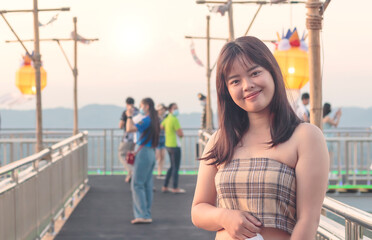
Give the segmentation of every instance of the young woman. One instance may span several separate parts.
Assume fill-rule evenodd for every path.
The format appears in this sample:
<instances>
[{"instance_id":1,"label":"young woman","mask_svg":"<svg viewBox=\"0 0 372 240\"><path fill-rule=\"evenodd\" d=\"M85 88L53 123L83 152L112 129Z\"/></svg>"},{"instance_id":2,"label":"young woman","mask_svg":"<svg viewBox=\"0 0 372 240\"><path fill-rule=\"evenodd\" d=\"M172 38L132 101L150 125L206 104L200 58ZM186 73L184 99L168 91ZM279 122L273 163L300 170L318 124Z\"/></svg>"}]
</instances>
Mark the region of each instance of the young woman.
<instances>
[{"instance_id":1,"label":"young woman","mask_svg":"<svg viewBox=\"0 0 372 240\"><path fill-rule=\"evenodd\" d=\"M165 177L162 173L163 168L164 164L166 151L165 142L165 134L164 129L161 129L160 132L159 137L159 141L158 145L156 149L156 159L158 167L158 174L157 179L165 179ZM165 118L167 116L166 111L167 113L167 109L164 104L158 104L156 108L157 112L158 112L159 122L162 123L162 122Z\"/></svg>"},{"instance_id":2,"label":"young woman","mask_svg":"<svg viewBox=\"0 0 372 240\"><path fill-rule=\"evenodd\" d=\"M329 130L333 127L336 127L336 129L338 125L342 114L341 109L338 109L333 118L332 118L328 115L330 114L332 110L331 108L331 104L327 103L324 103L323 108L323 130ZM331 164L333 164L334 151L332 142L327 142L327 146L329 154L331 160ZM327 137L331 137L334 135L331 133L325 133L324 135Z\"/></svg>"},{"instance_id":3,"label":"young woman","mask_svg":"<svg viewBox=\"0 0 372 240\"><path fill-rule=\"evenodd\" d=\"M337 127L338 125L342 114L341 109L338 109L333 118L330 117L329 114L332 110L331 108L331 104L327 103L324 103L323 108L323 129L330 129L333 127Z\"/></svg>"},{"instance_id":4,"label":"young woman","mask_svg":"<svg viewBox=\"0 0 372 240\"><path fill-rule=\"evenodd\" d=\"M138 151L136 155L131 183L133 202L133 210L135 219L131 221L132 224L145 223L152 223L151 210L153 195L153 178L152 173L155 163L155 149L158 145L159 137L160 125L156 110L154 108L154 101L150 98L144 98L140 104L140 113L144 116L138 123L134 123L133 118L133 108L128 108L127 113L128 119L126 124L128 132L137 132L137 137L136 150Z\"/></svg>"},{"instance_id":5,"label":"young woman","mask_svg":"<svg viewBox=\"0 0 372 240\"><path fill-rule=\"evenodd\" d=\"M254 37L241 37L225 45L220 53L217 65L216 85L218 98L219 130L213 134L206 147L200 165L192 208L192 220L195 226L211 231L217 231L216 239L251 239L280 240L288 239L299 240L314 239L317 229L323 200L326 192L329 161L326 145L322 132L315 126L300 121L288 103L280 69L273 55L264 43Z\"/></svg>"}]
</instances>

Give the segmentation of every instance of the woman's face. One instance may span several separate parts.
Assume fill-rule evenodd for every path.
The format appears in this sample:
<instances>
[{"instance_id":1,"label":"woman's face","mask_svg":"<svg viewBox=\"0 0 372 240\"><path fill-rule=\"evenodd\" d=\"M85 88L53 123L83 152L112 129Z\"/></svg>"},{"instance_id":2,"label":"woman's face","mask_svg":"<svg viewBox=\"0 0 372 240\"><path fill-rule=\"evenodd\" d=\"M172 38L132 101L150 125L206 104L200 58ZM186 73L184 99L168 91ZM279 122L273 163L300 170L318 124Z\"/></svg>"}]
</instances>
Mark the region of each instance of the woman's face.
<instances>
[{"instance_id":1,"label":"woman's face","mask_svg":"<svg viewBox=\"0 0 372 240\"><path fill-rule=\"evenodd\" d=\"M158 110L158 114L159 116L163 116L165 113L166 112L164 108L162 108Z\"/></svg>"},{"instance_id":2,"label":"woman's face","mask_svg":"<svg viewBox=\"0 0 372 240\"><path fill-rule=\"evenodd\" d=\"M243 61L247 64L243 64L239 59L235 59L230 72L227 76L226 80L226 84L231 97L236 104L241 108L250 113L257 113L268 109L274 94L275 88L274 82L272 77L269 71L262 67L254 63Z\"/></svg>"},{"instance_id":3,"label":"woman's face","mask_svg":"<svg viewBox=\"0 0 372 240\"><path fill-rule=\"evenodd\" d=\"M142 102L140 104L140 109L142 109L145 115L148 115L149 110L149 106L146 104Z\"/></svg>"}]
</instances>

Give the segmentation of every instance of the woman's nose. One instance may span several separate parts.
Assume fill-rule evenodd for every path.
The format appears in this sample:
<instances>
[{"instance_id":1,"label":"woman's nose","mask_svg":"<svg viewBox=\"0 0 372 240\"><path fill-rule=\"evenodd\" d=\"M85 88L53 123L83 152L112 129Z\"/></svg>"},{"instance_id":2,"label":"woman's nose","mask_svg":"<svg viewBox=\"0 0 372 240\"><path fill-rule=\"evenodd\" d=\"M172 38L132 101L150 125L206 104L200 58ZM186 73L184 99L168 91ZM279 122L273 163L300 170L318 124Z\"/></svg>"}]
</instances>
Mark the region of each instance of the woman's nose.
<instances>
[{"instance_id":1,"label":"woman's nose","mask_svg":"<svg viewBox=\"0 0 372 240\"><path fill-rule=\"evenodd\" d=\"M254 84L252 80L250 78L246 77L244 78L243 79L243 89L244 91L248 91L250 89L254 88Z\"/></svg>"}]
</instances>

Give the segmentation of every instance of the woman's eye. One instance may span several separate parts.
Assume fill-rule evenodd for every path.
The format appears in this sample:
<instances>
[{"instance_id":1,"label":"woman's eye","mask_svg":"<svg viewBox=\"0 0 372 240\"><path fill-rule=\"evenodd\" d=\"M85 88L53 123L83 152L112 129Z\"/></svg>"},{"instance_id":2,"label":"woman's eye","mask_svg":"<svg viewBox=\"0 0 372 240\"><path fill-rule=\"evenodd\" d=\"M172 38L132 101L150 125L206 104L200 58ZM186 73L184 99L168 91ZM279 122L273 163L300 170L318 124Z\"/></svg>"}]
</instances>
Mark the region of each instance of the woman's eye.
<instances>
[{"instance_id":1,"label":"woman's eye","mask_svg":"<svg viewBox=\"0 0 372 240\"><path fill-rule=\"evenodd\" d=\"M252 74L252 76L257 76L262 72L260 71L254 71Z\"/></svg>"},{"instance_id":2,"label":"woman's eye","mask_svg":"<svg viewBox=\"0 0 372 240\"><path fill-rule=\"evenodd\" d=\"M231 85L235 85L239 83L239 80L233 80L230 82Z\"/></svg>"}]
</instances>

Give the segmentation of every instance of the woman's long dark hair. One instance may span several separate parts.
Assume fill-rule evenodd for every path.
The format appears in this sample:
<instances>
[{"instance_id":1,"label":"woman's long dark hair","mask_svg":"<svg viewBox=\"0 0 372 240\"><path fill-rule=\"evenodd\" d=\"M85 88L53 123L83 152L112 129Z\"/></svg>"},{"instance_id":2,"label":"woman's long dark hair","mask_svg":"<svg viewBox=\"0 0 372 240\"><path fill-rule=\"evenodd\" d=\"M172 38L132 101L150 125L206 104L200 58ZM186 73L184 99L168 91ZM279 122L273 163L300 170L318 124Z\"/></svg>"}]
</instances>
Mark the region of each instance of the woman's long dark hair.
<instances>
[{"instance_id":1,"label":"woman's long dark hair","mask_svg":"<svg viewBox=\"0 0 372 240\"><path fill-rule=\"evenodd\" d=\"M331 104L328 103L324 103L323 108L323 118L328 115L331 111Z\"/></svg>"},{"instance_id":2,"label":"woman's long dark hair","mask_svg":"<svg viewBox=\"0 0 372 240\"><path fill-rule=\"evenodd\" d=\"M295 129L301 122L292 109L287 99L283 77L279 66L272 53L264 43L255 37L247 36L225 44L220 53L217 64L216 85L218 100L219 128L218 138L215 144L202 160L215 159L212 164L219 165L223 163L228 162L232 159L235 148L249 128L249 120L247 112L235 104L229 93L226 83L226 79L232 68L234 61L238 58L243 64L247 61L258 65L269 71L274 81L275 89L273 97L270 104L271 121L270 123L271 141L267 143L269 147L273 147L288 140L292 135Z\"/></svg>"},{"instance_id":3,"label":"woman's long dark hair","mask_svg":"<svg viewBox=\"0 0 372 240\"><path fill-rule=\"evenodd\" d=\"M146 139L143 144L143 145L147 144L151 139L152 141L152 147L154 147L154 148L158 146L160 129L160 125L158 116L157 112L154 107L154 103L152 99L150 98L145 98L140 102L145 105L149 106L149 116L151 120L150 126L142 133L141 138L142 139Z\"/></svg>"}]
</instances>

